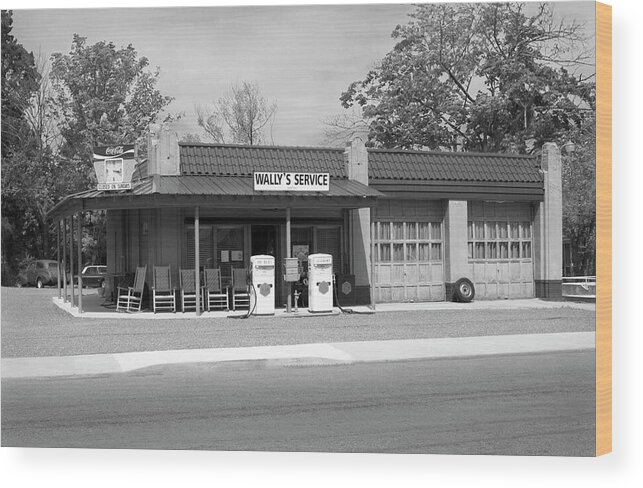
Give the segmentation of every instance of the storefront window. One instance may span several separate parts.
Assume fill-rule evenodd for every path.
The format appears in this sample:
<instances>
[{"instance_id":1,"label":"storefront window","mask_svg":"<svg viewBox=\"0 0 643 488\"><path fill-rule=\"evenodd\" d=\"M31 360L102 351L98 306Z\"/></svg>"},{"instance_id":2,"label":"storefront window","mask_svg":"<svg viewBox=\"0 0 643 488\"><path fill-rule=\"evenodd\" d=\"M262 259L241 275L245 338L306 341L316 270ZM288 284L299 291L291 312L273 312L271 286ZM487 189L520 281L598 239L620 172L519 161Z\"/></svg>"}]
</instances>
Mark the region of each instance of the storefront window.
<instances>
[{"instance_id":1,"label":"storefront window","mask_svg":"<svg viewBox=\"0 0 643 488\"><path fill-rule=\"evenodd\" d=\"M216 250L217 254L216 259L222 275L224 277L230 278L232 275L232 268L245 268L244 243L244 230L242 226L232 227L218 226L216 229Z\"/></svg>"}]
</instances>

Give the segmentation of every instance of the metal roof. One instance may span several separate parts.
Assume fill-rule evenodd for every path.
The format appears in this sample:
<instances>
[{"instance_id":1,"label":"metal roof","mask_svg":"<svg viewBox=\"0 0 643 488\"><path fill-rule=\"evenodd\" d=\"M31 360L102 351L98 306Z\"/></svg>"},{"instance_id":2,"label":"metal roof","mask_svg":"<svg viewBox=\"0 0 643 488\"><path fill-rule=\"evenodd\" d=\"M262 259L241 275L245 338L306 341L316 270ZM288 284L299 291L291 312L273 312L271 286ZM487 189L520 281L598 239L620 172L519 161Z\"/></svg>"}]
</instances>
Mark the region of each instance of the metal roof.
<instances>
[{"instance_id":1,"label":"metal roof","mask_svg":"<svg viewBox=\"0 0 643 488\"><path fill-rule=\"evenodd\" d=\"M329 191L325 192L291 192L277 191L273 192L255 191L253 187L253 178L244 176L218 176L208 175L202 176L188 175L186 176L164 176L160 178L157 192L161 194L188 195L248 196L258 197L263 196L277 196L285 194L298 197L378 197L383 196L380 192L374 189L353 180L343 179L330 180Z\"/></svg>"},{"instance_id":2,"label":"metal roof","mask_svg":"<svg viewBox=\"0 0 643 488\"><path fill-rule=\"evenodd\" d=\"M157 205L169 202L173 205L180 205L180 197L185 205L195 205L201 200L204 205L213 203L213 197L217 197L218 202L225 201L228 197L249 199L259 205L263 202L279 202L286 198L291 202L299 202L306 206L339 206L343 208L358 208L372 206L383 194L376 190L353 180L343 179L330 180L328 192L267 192L254 190L252 177L242 176L218 176L208 175L202 176L188 175L186 176L156 176L133 182L131 190L106 191L90 190L68 196L49 211L48 216L53 218L82 210L113 208L137 208L151 198L172 197L161 200L154 200Z\"/></svg>"}]
</instances>

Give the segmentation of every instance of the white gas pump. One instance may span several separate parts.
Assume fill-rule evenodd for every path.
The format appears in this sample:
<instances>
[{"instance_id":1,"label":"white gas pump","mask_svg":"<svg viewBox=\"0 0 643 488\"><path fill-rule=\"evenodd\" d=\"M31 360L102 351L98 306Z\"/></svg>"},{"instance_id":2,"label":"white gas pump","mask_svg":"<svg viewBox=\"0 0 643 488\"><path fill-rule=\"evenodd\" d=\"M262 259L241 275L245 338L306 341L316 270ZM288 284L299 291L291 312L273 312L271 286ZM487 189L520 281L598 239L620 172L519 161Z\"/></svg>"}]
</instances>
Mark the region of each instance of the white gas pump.
<instances>
[{"instance_id":1,"label":"white gas pump","mask_svg":"<svg viewBox=\"0 0 643 488\"><path fill-rule=\"evenodd\" d=\"M310 312L331 312L333 309L333 269L332 256L328 254L312 254L308 256L308 303Z\"/></svg>"},{"instance_id":2,"label":"white gas pump","mask_svg":"<svg viewBox=\"0 0 643 488\"><path fill-rule=\"evenodd\" d=\"M274 303L275 301L275 264L273 256L265 255L257 255L250 258L251 263L252 283L253 289L250 294L250 310L253 310L253 315L274 315L275 311Z\"/></svg>"}]
</instances>

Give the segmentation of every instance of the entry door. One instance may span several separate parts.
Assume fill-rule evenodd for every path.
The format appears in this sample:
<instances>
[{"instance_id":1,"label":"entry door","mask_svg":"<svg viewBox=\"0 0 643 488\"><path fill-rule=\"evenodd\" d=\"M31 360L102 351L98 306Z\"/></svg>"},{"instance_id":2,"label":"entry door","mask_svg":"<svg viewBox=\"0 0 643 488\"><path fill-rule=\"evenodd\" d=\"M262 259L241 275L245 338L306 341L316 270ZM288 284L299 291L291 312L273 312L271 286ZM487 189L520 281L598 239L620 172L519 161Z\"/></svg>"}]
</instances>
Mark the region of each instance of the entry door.
<instances>
[{"instance_id":1,"label":"entry door","mask_svg":"<svg viewBox=\"0 0 643 488\"><path fill-rule=\"evenodd\" d=\"M275 302L275 306L280 306L282 294L283 280L281 274L282 265L279 258L280 254L279 251L278 226L274 225L251 225L251 240L250 245L251 251L251 255L269 255L275 257L275 288L274 292Z\"/></svg>"}]
</instances>

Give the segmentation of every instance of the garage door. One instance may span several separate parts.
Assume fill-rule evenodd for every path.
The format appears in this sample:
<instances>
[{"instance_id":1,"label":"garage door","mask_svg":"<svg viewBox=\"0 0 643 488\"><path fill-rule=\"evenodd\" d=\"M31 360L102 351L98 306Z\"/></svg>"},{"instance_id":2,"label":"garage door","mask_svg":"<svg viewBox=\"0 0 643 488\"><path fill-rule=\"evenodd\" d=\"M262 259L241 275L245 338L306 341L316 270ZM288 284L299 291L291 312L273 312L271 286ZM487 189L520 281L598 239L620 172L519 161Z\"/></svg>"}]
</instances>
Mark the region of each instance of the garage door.
<instances>
[{"instance_id":1,"label":"garage door","mask_svg":"<svg viewBox=\"0 0 643 488\"><path fill-rule=\"evenodd\" d=\"M442 222L432 221L380 221L375 223L374 241L375 261L375 298L377 302L395 302L436 301L444 300L443 259L443 235Z\"/></svg>"},{"instance_id":2,"label":"garage door","mask_svg":"<svg viewBox=\"0 0 643 488\"><path fill-rule=\"evenodd\" d=\"M468 255L470 271L476 291L476 299L514 298L527 298L534 297L532 225L532 210L530 204L519 204L481 202L469 204L468 239Z\"/></svg>"}]
</instances>

